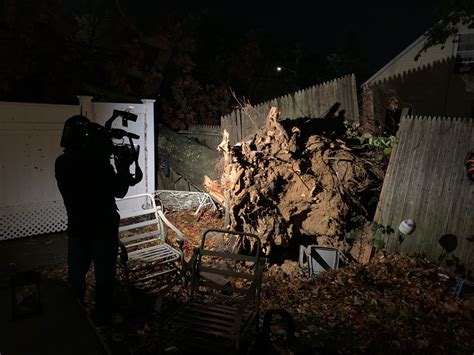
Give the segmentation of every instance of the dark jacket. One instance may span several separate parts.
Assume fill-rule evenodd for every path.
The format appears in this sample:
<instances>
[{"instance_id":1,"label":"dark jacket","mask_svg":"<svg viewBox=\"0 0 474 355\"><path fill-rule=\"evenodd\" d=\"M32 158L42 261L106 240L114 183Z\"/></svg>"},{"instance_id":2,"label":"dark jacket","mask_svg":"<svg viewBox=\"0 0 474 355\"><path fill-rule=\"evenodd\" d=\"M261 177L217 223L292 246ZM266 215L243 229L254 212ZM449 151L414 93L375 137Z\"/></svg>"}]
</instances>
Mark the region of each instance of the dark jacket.
<instances>
[{"instance_id":1,"label":"dark jacket","mask_svg":"<svg viewBox=\"0 0 474 355\"><path fill-rule=\"evenodd\" d=\"M55 174L58 186L64 201L68 217L68 236L76 238L86 238L99 239L117 237L119 218L115 201L115 197L124 197L128 190L128 177L124 174L117 174L107 157L92 155L80 150L70 150L66 149L64 153L56 159L55 168Z\"/></svg>"}]
</instances>

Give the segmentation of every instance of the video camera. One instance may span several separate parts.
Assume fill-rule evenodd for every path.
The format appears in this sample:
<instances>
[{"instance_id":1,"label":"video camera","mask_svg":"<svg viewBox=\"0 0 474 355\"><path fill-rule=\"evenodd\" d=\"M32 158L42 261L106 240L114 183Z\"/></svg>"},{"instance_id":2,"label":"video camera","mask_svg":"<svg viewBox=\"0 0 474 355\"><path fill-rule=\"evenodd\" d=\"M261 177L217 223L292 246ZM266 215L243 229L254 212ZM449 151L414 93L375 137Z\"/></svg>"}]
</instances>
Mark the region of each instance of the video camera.
<instances>
[{"instance_id":1,"label":"video camera","mask_svg":"<svg viewBox=\"0 0 474 355\"><path fill-rule=\"evenodd\" d=\"M135 162L135 172L131 175L129 185L134 186L142 180L143 174L138 164L139 150L139 146L134 144L133 139L139 139L139 135L117 128L112 128L112 124L116 118L122 117L122 126L128 127L128 121L136 122L138 116L130 112L118 110L113 110L113 114L106 122L104 126L97 123L91 122L84 116L75 116L69 119L65 125L60 145L65 148L79 148L93 155L98 155L113 156L117 170L121 167L129 168ZM122 143L116 143L113 139L122 139ZM123 142L124 138L128 138L128 144Z\"/></svg>"}]
</instances>

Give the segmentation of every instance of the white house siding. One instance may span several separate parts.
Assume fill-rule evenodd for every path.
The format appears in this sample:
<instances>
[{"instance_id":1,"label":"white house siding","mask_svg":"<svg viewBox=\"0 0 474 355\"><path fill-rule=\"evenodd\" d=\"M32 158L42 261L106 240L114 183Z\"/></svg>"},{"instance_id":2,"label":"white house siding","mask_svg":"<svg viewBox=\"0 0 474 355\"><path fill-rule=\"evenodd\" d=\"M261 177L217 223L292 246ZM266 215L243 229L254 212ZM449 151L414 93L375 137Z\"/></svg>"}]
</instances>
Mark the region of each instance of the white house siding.
<instances>
[{"instance_id":1,"label":"white house siding","mask_svg":"<svg viewBox=\"0 0 474 355\"><path fill-rule=\"evenodd\" d=\"M389 113L408 107L413 115L430 116L472 117L474 113L474 92L467 89L465 76L455 72L453 59L457 45L454 40L454 36L447 40L444 46L435 46L422 53L416 62L415 58L425 43L425 37L421 36L403 51L377 72L362 85L362 110L361 125L364 130L381 134L393 134L397 126L396 118L391 118ZM469 29L465 26L460 26L460 33L474 33L474 29Z\"/></svg>"},{"instance_id":2,"label":"white house siding","mask_svg":"<svg viewBox=\"0 0 474 355\"><path fill-rule=\"evenodd\" d=\"M453 57L455 45L454 36L453 36L447 40L444 46L440 45L428 48L426 52L423 52L416 62L415 58L422 48L425 42L425 37L422 35L388 63L365 82L362 86L372 85L382 81L391 79L398 76L403 76L411 71L418 70L437 62L441 62L449 59ZM465 26L460 25L459 28L460 33L474 33L474 29L470 29Z\"/></svg>"}]
</instances>

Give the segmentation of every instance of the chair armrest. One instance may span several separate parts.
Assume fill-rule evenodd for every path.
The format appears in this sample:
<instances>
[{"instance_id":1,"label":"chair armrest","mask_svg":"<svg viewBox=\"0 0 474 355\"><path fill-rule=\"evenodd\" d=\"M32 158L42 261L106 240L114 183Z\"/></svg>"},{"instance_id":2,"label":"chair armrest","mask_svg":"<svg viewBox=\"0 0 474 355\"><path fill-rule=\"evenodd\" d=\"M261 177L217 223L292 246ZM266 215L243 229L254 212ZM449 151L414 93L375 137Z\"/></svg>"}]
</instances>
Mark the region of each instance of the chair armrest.
<instances>
[{"instance_id":1,"label":"chair armrest","mask_svg":"<svg viewBox=\"0 0 474 355\"><path fill-rule=\"evenodd\" d=\"M177 243L182 252L182 250L185 241L183 233L175 226L168 220L161 209L162 208L157 208L157 211L160 218L170 229L174 231L178 238Z\"/></svg>"},{"instance_id":2,"label":"chair armrest","mask_svg":"<svg viewBox=\"0 0 474 355\"><path fill-rule=\"evenodd\" d=\"M121 262L125 264L127 261L128 263L128 252L123 242L119 239L118 241L120 252L120 258Z\"/></svg>"},{"instance_id":3,"label":"chair armrest","mask_svg":"<svg viewBox=\"0 0 474 355\"><path fill-rule=\"evenodd\" d=\"M245 309L255 297L256 286L253 282L252 284L247 291L249 291L240 303L238 308L237 309L237 314L241 316L245 310Z\"/></svg>"},{"instance_id":4,"label":"chair armrest","mask_svg":"<svg viewBox=\"0 0 474 355\"><path fill-rule=\"evenodd\" d=\"M261 286L264 267L264 260L260 259L256 266L254 278L245 297L239 305L237 312L236 318L234 324L235 331L237 331L237 328L241 321L246 307L255 299L255 306L258 312L259 305L260 289Z\"/></svg>"},{"instance_id":5,"label":"chair armrest","mask_svg":"<svg viewBox=\"0 0 474 355\"><path fill-rule=\"evenodd\" d=\"M177 274L169 284L164 288L158 292L157 298L155 302L155 306L154 308L157 313L161 313L162 309L163 302L165 297L171 290L175 286L182 281L183 278L186 278L187 273L193 270L199 254L195 252L188 263L184 266L181 273Z\"/></svg>"},{"instance_id":6,"label":"chair armrest","mask_svg":"<svg viewBox=\"0 0 474 355\"><path fill-rule=\"evenodd\" d=\"M255 283L253 282L248 290L249 291L244 298L243 298L238 307L237 310L232 327L234 332L238 332L240 327L245 310L249 305L255 297L256 289L257 287Z\"/></svg>"}]
</instances>

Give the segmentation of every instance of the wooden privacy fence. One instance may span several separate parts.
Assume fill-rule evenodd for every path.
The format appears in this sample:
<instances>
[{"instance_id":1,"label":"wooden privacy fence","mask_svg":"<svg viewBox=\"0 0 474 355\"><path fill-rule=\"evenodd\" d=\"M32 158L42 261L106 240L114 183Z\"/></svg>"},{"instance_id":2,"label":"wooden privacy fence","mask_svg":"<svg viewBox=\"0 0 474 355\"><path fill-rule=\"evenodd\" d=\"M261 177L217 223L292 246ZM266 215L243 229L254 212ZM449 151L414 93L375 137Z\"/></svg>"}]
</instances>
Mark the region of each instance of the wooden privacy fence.
<instances>
[{"instance_id":1,"label":"wooden privacy fence","mask_svg":"<svg viewBox=\"0 0 474 355\"><path fill-rule=\"evenodd\" d=\"M280 112L280 117L285 118L311 117L316 118L320 118L338 101L341 105L340 109L345 111L345 116L349 122L359 122L359 114L357 102L357 94L355 77L353 74L283 96L254 106L250 115L240 109L235 110L229 114L221 117L221 129L229 131L230 143L234 144L254 133L259 129L264 126L266 116L271 106L277 106Z\"/></svg>"},{"instance_id":2,"label":"wooden privacy fence","mask_svg":"<svg viewBox=\"0 0 474 355\"><path fill-rule=\"evenodd\" d=\"M474 184L468 179L464 166L464 162L468 153L474 151L474 124L472 118L458 118L404 117L401 121L397 136L397 144L391 157L378 208L375 218L380 224L392 226L397 232L389 235L375 235L384 240L388 249L408 253L414 252L423 253L432 260L437 261L444 249L439 245L439 238L445 234L454 234L457 238L457 247L453 254L458 257L468 270L474 270L474 243L472 239L474 232L474 210L473 206ZM413 219L416 224L415 232L400 242L398 236L398 227L401 221L408 218Z\"/></svg>"}]
</instances>

